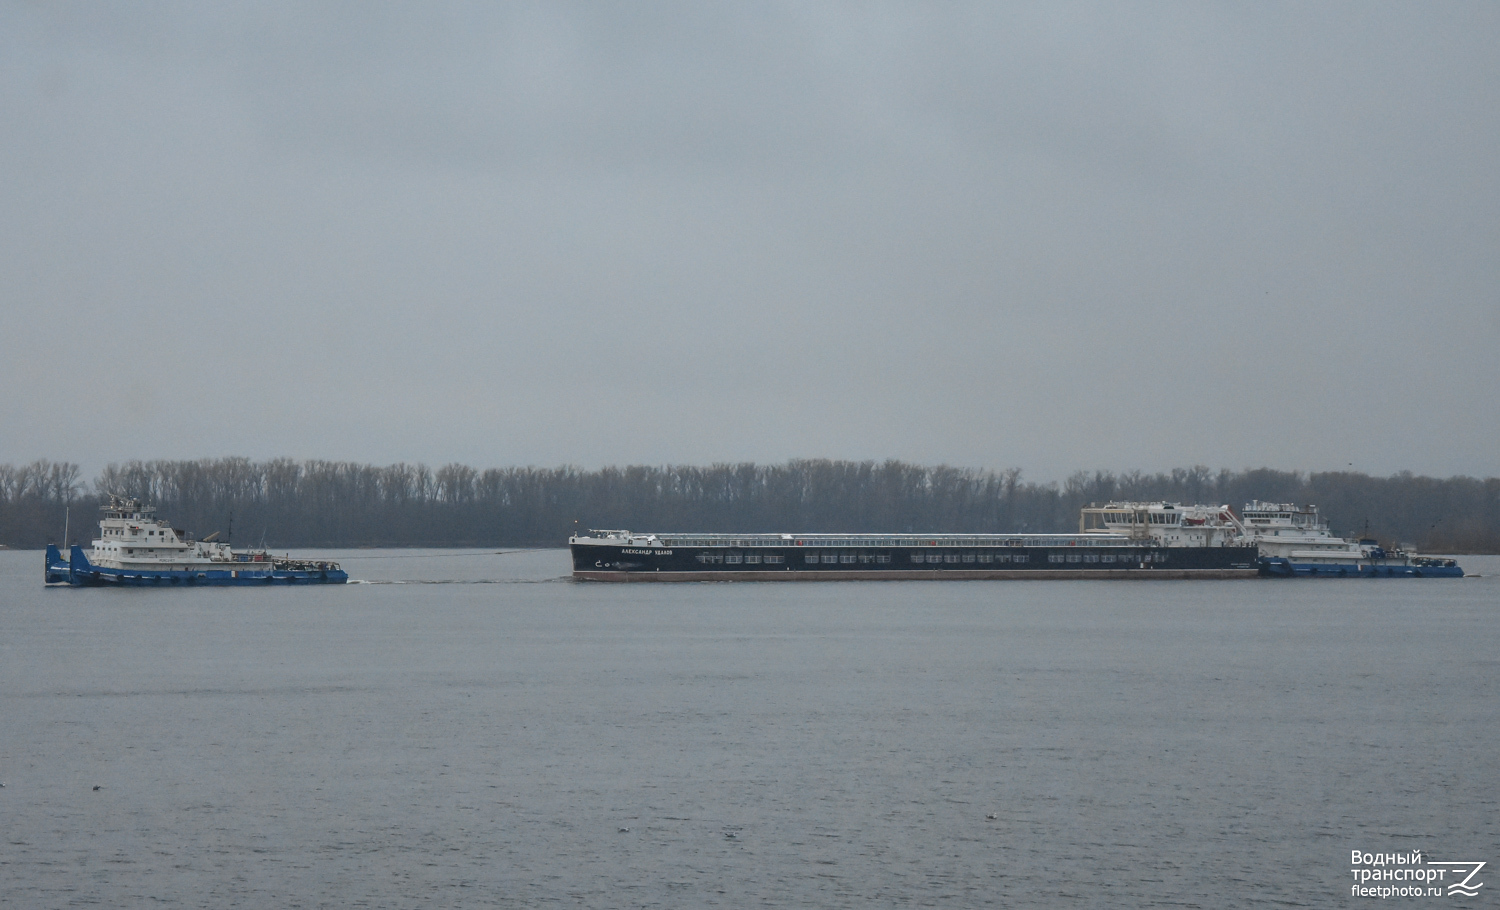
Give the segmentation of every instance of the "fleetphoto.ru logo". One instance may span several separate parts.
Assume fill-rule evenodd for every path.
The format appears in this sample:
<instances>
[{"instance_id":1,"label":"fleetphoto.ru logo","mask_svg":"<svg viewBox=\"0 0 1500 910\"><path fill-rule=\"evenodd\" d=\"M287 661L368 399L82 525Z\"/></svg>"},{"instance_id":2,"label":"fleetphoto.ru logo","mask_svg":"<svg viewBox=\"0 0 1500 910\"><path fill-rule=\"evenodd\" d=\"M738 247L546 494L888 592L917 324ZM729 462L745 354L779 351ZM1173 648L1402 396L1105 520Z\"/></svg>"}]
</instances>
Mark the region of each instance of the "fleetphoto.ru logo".
<instances>
[{"instance_id":1,"label":"fleetphoto.ru logo","mask_svg":"<svg viewBox=\"0 0 1500 910\"><path fill-rule=\"evenodd\" d=\"M1484 883L1475 879L1486 863L1482 861L1457 861L1425 859L1420 851L1408 854L1394 853L1365 853L1354 849L1351 859L1354 882L1351 893L1355 897L1433 897L1476 896Z\"/></svg>"}]
</instances>

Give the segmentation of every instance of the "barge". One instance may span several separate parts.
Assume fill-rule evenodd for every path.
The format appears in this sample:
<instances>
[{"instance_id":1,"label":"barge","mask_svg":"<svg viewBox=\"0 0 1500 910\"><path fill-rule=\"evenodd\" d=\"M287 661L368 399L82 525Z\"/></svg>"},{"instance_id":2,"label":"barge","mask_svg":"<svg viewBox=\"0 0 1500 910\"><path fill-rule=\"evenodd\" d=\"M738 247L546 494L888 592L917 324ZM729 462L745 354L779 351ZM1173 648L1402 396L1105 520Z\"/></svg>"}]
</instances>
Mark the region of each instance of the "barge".
<instances>
[{"instance_id":1,"label":"barge","mask_svg":"<svg viewBox=\"0 0 1500 910\"><path fill-rule=\"evenodd\" d=\"M731 534L711 533L643 534L623 530L592 530L569 537L574 579L593 581L762 581L1142 578L1169 579L1254 577L1259 571L1256 547L1238 545L1226 536L1206 545L1171 545L1148 536L1096 531L1076 534L842 534L816 533Z\"/></svg>"},{"instance_id":2,"label":"barge","mask_svg":"<svg viewBox=\"0 0 1500 910\"><path fill-rule=\"evenodd\" d=\"M1159 502L1111 502L1081 509L1078 534L1029 534L637 533L625 530L591 530L568 538L575 579L591 581L955 580L962 579L1163 579L1277 577L1461 577L1464 571L1450 558L1418 555L1383 548L1373 540L1350 541L1333 535L1314 507L1251 502L1239 516L1228 506Z\"/></svg>"}]
</instances>

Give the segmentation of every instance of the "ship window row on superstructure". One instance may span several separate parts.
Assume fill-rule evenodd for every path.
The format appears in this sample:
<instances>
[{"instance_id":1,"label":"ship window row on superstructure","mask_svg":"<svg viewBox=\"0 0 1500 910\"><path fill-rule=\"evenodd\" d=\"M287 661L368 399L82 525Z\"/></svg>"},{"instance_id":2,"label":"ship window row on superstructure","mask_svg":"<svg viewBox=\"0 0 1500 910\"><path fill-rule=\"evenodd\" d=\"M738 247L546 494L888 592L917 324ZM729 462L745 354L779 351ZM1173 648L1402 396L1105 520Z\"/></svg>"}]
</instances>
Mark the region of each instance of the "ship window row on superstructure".
<instances>
[{"instance_id":1,"label":"ship window row on superstructure","mask_svg":"<svg viewBox=\"0 0 1500 910\"><path fill-rule=\"evenodd\" d=\"M1137 524L1141 523L1134 514L1125 512L1111 512L1107 511L1102 513L1104 521L1113 524ZM1177 513L1150 512L1145 514L1145 523L1165 525L1173 525L1177 523L1179 517Z\"/></svg>"}]
</instances>

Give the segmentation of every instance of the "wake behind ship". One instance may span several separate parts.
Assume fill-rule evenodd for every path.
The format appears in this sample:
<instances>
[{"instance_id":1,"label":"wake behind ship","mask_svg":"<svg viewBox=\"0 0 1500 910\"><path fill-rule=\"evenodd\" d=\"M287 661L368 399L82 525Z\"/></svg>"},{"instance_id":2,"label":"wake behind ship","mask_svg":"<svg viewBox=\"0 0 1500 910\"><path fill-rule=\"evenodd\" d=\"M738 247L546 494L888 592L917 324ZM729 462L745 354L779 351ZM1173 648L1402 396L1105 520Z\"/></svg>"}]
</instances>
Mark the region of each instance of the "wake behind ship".
<instances>
[{"instance_id":1,"label":"wake behind ship","mask_svg":"<svg viewBox=\"0 0 1500 910\"><path fill-rule=\"evenodd\" d=\"M343 584L349 579L338 563L322 560L306 560L277 557L263 550L235 551L212 535L201 541L190 540L184 532L155 517L155 509L136 500L111 495L109 503L101 508L100 535L88 552L75 544L66 559L55 545L47 546L44 579L48 585L101 586L208 586L290 584Z\"/></svg>"}]
</instances>

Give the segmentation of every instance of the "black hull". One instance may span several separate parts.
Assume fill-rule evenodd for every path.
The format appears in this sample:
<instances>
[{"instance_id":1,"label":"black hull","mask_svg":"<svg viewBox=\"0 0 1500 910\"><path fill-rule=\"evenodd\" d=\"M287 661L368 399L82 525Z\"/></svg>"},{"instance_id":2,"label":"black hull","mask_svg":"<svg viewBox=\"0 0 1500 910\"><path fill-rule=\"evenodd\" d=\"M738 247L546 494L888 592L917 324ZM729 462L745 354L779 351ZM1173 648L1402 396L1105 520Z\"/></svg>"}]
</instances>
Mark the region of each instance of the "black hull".
<instances>
[{"instance_id":1,"label":"black hull","mask_svg":"<svg viewBox=\"0 0 1500 910\"><path fill-rule=\"evenodd\" d=\"M990 549L952 548L753 548L739 551L718 547L652 548L586 544L571 545L574 579L613 582L935 580L1045 579L1130 579L1251 578L1259 573L1256 547L1013 547Z\"/></svg>"}]
</instances>

